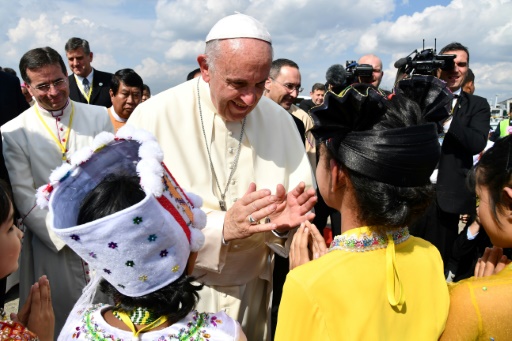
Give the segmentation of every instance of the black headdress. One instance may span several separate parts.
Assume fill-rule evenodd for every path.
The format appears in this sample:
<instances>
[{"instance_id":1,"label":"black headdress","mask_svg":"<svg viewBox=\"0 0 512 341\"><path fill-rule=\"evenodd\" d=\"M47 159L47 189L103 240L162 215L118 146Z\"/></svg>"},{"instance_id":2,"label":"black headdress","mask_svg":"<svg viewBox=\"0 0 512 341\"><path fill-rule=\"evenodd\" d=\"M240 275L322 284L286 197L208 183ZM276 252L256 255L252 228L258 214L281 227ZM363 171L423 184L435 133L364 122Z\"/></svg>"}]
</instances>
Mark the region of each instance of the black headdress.
<instances>
[{"instance_id":1,"label":"black headdress","mask_svg":"<svg viewBox=\"0 0 512 341\"><path fill-rule=\"evenodd\" d=\"M378 181L402 187L422 186L429 183L429 178L439 159L440 151L436 125L431 123L421 123L398 128L374 130L373 128L391 108L390 100L394 96L404 97L417 103L421 110L421 116L425 122L436 122L448 116L452 95L444 82L432 76L422 76L418 75L397 82L393 94L387 95L378 89L365 84L356 84L345 89L338 95L328 91L323 104L310 112L314 122L313 134L317 140L325 143L336 159L349 169Z\"/></svg>"}]
</instances>

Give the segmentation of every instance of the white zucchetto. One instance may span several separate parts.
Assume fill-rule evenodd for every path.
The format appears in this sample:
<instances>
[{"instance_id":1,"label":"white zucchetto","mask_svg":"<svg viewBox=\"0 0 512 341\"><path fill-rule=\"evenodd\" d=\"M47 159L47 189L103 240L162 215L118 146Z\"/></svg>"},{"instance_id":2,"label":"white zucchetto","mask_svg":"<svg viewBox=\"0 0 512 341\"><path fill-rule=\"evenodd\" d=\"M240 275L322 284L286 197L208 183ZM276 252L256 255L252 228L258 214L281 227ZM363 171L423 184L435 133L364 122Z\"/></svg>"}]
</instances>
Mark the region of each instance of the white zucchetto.
<instances>
[{"instance_id":1,"label":"white zucchetto","mask_svg":"<svg viewBox=\"0 0 512 341\"><path fill-rule=\"evenodd\" d=\"M213 40L240 38L252 38L261 40L272 43L272 40L270 34L263 24L254 18L250 16L239 13L225 17L219 20L212 28L206 38L206 43Z\"/></svg>"}]
</instances>

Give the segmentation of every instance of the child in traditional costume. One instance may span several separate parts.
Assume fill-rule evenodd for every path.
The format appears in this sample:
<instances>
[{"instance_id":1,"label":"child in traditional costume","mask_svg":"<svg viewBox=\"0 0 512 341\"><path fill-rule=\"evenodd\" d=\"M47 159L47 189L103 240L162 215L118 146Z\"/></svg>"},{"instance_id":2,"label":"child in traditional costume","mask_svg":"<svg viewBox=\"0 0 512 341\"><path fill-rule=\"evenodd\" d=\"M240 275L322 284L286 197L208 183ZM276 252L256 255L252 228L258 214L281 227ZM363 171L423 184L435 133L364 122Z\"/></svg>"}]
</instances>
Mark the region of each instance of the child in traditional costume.
<instances>
[{"instance_id":1,"label":"child in traditional costume","mask_svg":"<svg viewBox=\"0 0 512 341\"><path fill-rule=\"evenodd\" d=\"M95 138L92 146L73 154L70 164L65 164L51 174L50 184L39 189L39 204L48 204L53 221L53 231L65 241L95 272L69 317L58 340L208 340L246 340L239 324L223 312L212 314L194 311L201 285L193 283L194 278L187 276L191 272L195 254L205 242L201 229L206 225L206 215L200 209L202 202L198 196L183 191L162 162L163 154L153 135L129 126L123 126L115 136L110 133L102 133ZM91 304L98 287L111 298L115 304Z\"/></svg>"},{"instance_id":2,"label":"child in traditional costume","mask_svg":"<svg viewBox=\"0 0 512 341\"><path fill-rule=\"evenodd\" d=\"M32 287L28 298L18 314L11 314L11 320L7 320L3 307L0 307L0 340L15 340L32 341L36 340L45 341L53 341L54 327L55 319L51 302L49 280L43 275ZM4 182L0 180L0 278L4 278L18 269L18 259L20 254L23 234L14 224L14 211L10 191Z\"/></svg>"}]
</instances>

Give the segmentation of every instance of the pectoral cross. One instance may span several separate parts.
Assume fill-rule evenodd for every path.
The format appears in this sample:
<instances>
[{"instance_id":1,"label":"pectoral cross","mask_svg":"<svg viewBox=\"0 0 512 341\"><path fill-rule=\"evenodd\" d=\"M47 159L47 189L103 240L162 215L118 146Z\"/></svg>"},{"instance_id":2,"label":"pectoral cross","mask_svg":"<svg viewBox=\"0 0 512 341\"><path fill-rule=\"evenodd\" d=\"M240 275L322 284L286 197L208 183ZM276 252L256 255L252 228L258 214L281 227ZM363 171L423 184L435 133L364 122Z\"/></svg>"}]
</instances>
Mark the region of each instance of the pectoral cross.
<instances>
[{"instance_id":1,"label":"pectoral cross","mask_svg":"<svg viewBox=\"0 0 512 341\"><path fill-rule=\"evenodd\" d=\"M219 204L222 211L227 211L226 203L225 200L219 200Z\"/></svg>"}]
</instances>

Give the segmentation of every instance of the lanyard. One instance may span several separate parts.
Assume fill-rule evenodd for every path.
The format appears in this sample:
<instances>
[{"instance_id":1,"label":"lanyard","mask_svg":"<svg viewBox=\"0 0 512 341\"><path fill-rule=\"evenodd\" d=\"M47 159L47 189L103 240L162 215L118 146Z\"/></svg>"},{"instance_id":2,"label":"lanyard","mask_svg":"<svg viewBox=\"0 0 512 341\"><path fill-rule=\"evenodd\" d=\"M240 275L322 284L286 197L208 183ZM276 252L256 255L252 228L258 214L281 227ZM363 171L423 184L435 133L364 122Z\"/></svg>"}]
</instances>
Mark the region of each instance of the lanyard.
<instances>
[{"instance_id":1,"label":"lanyard","mask_svg":"<svg viewBox=\"0 0 512 341\"><path fill-rule=\"evenodd\" d=\"M90 103L90 99L92 92L93 86L93 82L90 82L90 87L88 93L86 94L84 90L83 85L78 79L76 75L75 74L75 79L78 86L81 92L87 101L89 103Z\"/></svg>"},{"instance_id":2,"label":"lanyard","mask_svg":"<svg viewBox=\"0 0 512 341\"><path fill-rule=\"evenodd\" d=\"M122 321L129 327L133 334L133 336L137 336L142 332L150 331L150 330L155 328L161 325L166 322L167 322L167 317L165 316L160 316L158 319L147 325L146 325L139 330L137 331L134 324L131 320L129 316L124 312L119 311L117 312Z\"/></svg>"},{"instance_id":3,"label":"lanyard","mask_svg":"<svg viewBox=\"0 0 512 341\"><path fill-rule=\"evenodd\" d=\"M73 121L74 113L74 105L72 101L71 104L71 113L68 128L64 142L64 146L61 142L53 132L44 120L38 109L38 105L34 105L35 111L38 117L50 135L59 147L61 149L62 155L62 160L65 161L67 160L66 154L67 148L67 144L69 140L70 133Z\"/></svg>"}]
</instances>

